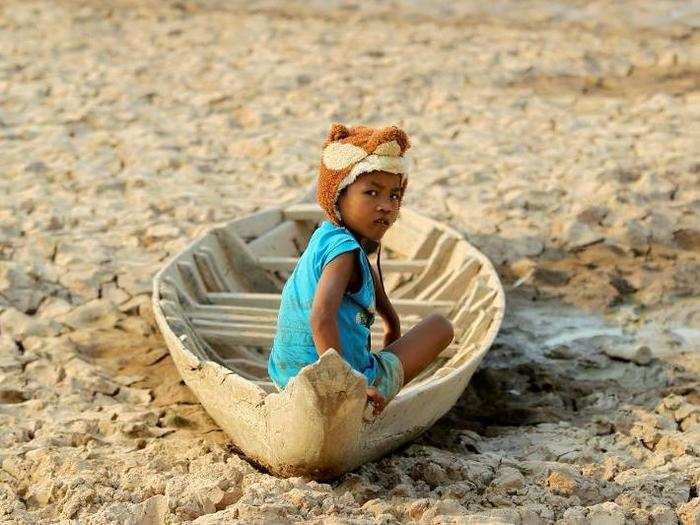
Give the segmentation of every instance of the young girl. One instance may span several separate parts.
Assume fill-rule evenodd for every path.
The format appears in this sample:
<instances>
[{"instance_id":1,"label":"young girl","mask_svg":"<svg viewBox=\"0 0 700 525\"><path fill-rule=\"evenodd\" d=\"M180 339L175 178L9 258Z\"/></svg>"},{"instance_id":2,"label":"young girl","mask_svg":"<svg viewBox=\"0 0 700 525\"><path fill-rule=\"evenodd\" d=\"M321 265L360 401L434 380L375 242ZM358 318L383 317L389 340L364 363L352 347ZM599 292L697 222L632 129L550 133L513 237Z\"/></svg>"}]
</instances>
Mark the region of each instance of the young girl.
<instances>
[{"instance_id":1,"label":"young girl","mask_svg":"<svg viewBox=\"0 0 700 525\"><path fill-rule=\"evenodd\" d=\"M352 368L364 375L368 383L367 395L377 416L401 388L429 364L453 339L453 327L446 318L437 314L430 315L402 336L399 319L384 289L380 263L381 239L397 218L407 183L407 164L403 154L410 147L407 135L397 127L375 128L357 126L350 128L334 123L324 145L319 173L317 198L328 219L317 228L283 289L276 333L268 363L268 373L280 390L304 367L316 361L321 354L330 348L336 349ZM375 310L384 320L384 349L376 354L370 353L370 336ZM367 255L378 245L377 272L371 265Z\"/></svg>"}]
</instances>

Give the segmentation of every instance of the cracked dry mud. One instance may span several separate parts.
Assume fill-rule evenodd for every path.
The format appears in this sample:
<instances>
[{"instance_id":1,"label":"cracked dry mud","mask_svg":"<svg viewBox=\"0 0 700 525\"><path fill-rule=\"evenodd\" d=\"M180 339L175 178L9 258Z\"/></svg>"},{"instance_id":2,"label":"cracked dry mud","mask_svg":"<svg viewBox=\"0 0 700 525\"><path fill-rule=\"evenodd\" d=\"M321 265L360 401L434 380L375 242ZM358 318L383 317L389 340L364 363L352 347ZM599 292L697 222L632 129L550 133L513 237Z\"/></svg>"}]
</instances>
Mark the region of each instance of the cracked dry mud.
<instances>
[{"instance_id":1,"label":"cracked dry mud","mask_svg":"<svg viewBox=\"0 0 700 525\"><path fill-rule=\"evenodd\" d=\"M4 1L0 7L0 518L1 523L419 523L700 524L699 400L700 292L699 25L699 2L499 2L483 8L476 3L387 2L57 1ZM149 303L150 279L165 260L213 225L295 197L314 180L322 140L330 122L402 125L413 142L407 205L458 228L497 265L507 290L508 312L501 334L458 404L418 441L328 484L268 476L242 459L180 380L154 323Z\"/></svg>"}]
</instances>

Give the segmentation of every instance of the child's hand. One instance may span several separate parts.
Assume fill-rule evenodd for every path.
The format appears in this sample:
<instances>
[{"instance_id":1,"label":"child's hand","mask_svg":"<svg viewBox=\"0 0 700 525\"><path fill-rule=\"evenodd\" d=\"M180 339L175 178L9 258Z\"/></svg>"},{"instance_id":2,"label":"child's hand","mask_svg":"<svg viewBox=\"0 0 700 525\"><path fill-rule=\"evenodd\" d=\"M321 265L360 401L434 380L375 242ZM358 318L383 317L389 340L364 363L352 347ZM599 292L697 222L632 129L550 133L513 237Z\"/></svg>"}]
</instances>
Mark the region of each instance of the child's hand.
<instances>
[{"instance_id":1,"label":"child's hand","mask_svg":"<svg viewBox=\"0 0 700 525\"><path fill-rule=\"evenodd\" d=\"M377 389L372 387L366 390L368 401L373 404L373 416L377 416L382 412L386 405L386 399L381 395Z\"/></svg>"}]
</instances>

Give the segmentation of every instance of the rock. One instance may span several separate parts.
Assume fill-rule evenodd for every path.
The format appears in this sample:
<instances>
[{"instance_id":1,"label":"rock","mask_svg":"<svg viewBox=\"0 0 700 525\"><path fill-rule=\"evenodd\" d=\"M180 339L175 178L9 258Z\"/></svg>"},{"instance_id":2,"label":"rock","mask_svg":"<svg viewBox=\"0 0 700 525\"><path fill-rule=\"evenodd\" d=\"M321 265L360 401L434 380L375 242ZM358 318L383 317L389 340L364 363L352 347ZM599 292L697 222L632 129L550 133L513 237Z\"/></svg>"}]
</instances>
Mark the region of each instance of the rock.
<instances>
[{"instance_id":1,"label":"rock","mask_svg":"<svg viewBox=\"0 0 700 525\"><path fill-rule=\"evenodd\" d=\"M548 269L538 266L535 270L533 276L536 283L538 284L557 287L566 285L569 281L571 277L571 273L563 270Z\"/></svg>"},{"instance_id":2,"label":"rock","mask_svg":"<svg viewBox=\"0 0 700 525\"><path fill-rule=\"evenodd\" d=\"M573 506L575 507L570 507L565 510L561 521L556 523L562 525L590 525L590 522L586 516L586 508L579 506Z\"/></svg>"},{"instance_id":3,"label":"rock","mask_svg":"<svg viewBox=\"0 0 700 525\"><path fill-rule=\"evenodd\" d=\"M152 281L155 269L151 264L146 265L134 265L130 266L129 271L124 273L119 273L117 282L119 287L123 289L132 296L137 296L140 294L150 294L152 291Z\"/></svg>"},{"instance_id":4,"label":"rock","mask_svg":"<svg viewBox=\"0 0 700 525\"><path fill-rule=\"evenodd\" d=\"M617 504L613 502L606 502L588 507L588 513L587 517L589 521L590 525L626 525L625 514L622 508Z\"/></svg>"},{"instance_id":5,"label":"rock","mask_svg":"<svg viewBox=\"0 0 700 525\"><path fill-rule=\"evenodd\" d=\"M129 300L131 296L122 289L114 282L108 282L102 286L101 291L101 297L106 300L107 300L116 305L120 305Z\"/></svg>"},{"instance_id":6,"label":"rock","mask_svg":"<svg viewBox=\"0 0 700 525\"><path fill-rule=\"evenodd\" d=\"M148 336L151 332L151 326L145 319L138 317L129 316L119 321L116 326L124 330L124 331L143 336Z\"/></svg>"},{"instance_id":7,"label":"rock","mask_svg":"<svg viewBox=\"0 0 700 525\"><path fill-rule=\"evenodd\" d=\"M661 505L655 505L651 510L648 520L655 525L677 525L678 521L675 512L669 507ZM696 524L700 525L700 521Z\"/></svg>"},{"instance_id":8,"label":"rock","mask_svg":"<svg viewBox=\"0 0 700 525\"><path fill-rule=\"evenodd\" d=\"M122 316L114 304L105 299L96 299L77 307L63 315L57 317L58 321L74 329L90 328L94 329L98 328L105 329L114 327Z\"/></svg>"},{"instance_id":9,"label":"rock","mask_svg":"<svg viewBox=\"0 0 700 525\"><path fill-rule=\"evenodd\" d=\"M166 224L160 224L158 225L154 225L147 228L145 233L146 237L151 237L155 239L164 238L169 238L176 237L182 235L182 233L180 229L172 225Z\"/></svg>"},{"instance_id":10,"label":"rock","mask_svg":"<svg viewBox=\"0 0 700 525\"><path fill-rule=\"evenodd\" d=\"M520 279L525 279L534 273L537 263L532 260L527 258L523 258L516 261L510 264L510 267L513 273Z\"/></svg>"},{"instance_id":11,"label":"rock","mask_svg":"<svg viewBox=\"0 0 700 525\"><path fill-rule=\"evenodd\" d=\"M613 275L615 276L611 276L609 280L611 285L617 290L620 295L624 296L636 292L636 288L631 285L625 278L617 275Z\"/></svg>"},{"instance_id":12,"label":"rock","mask_svg":"<svg viewBox=\"0 0 700 525\"><path fill-rule=\"evenodd\" d=\"M10 305L23 312L27 312L36 309L46 294L39 288L37 280L28 274L24 267L19 264L13 262L0 260L0 296L5 298Z\"/></svg>"},{"instance_id":13,"label":"rock","mask_svg":"<svg viewBox=\"0 0 700 525\"><path fill-rule=\"evenodd\" d=\"M120 523L126 525L139 525L149 523L165 523L170 520L170 514L168 506L168 500L166 496L161 494L157 494L139 503L118 502L107 505L92 516L90 521L95 524L106 525L112 523Z\"/></svg>"},{"instance_id":14,"label":"rock","mask_svg":"<svg viewBox=\"0 0 700 525\"><path fill-rule=\"evenodd\" d=\"M462 516L466 514L466 509L457 501L453 499L448 499L435 502L435 504L429 506L422 515L420 519L420 523L431 523L435 522L438 516Z\"/></svg>"},{"instance_id":15,"label":"rock","mask_svg":"<svg viewBox=\"0 0 700 525\"><path fill-rule=\"evenodd\" d=\"M524 481L524 477L518 470L511 467L502 467L498 472L491 484L492 487L508 492L514 492L523 486Z\"/></svg>"},{"instance_id":16,"label":"rock","mask_svg":"<svg viewBox=\"0 0 700 525\"><path fill-rule=\"evenodd\" d=\"M577 213L576 218L578 222L592 226L600 225L600 224L609 213L609 208L602 206L591 206L583 209Z\"/></svg>"},{"instance_id":17,"label":"rock","mask_svg":"<svg viewBox=\"0 0 700 525\"><path fill-rule=\"evenodd\" d=\"M626 221L624 225L625 231L623 238L634 253L639 255L647 253L649 249L650 232L638 221L634 219L631 219Z\"/></svg>"},{"instance_id":18,"label":"rock","mask_svg":"<svg viewBox=\"0 0 700 525\"><path fill-rule=\"evenodd\" d=\"M50 319L54 319L69 312L73 307L71 303L60 297L49 297L42 302L37 312L37 314L44 318Z\"/></svg>"},{"instance_id":19,"label":"rock","mask_svg":"<svg viewBox=\"0 0 700 525\"><path fill-rule=\"evenodd\" d=\"M569 496L573 494L577 487L577 482L575 476L565 471L552 471L547 479L547 486L552 493L560 495Z\"/></svg>"},{"instance_id":20,"label":"rock","mask_svg":"<svg viewBox=\"0 0 700 525\"><path fill-rule=\"evenodd\" d=\"M700 525L700 497L696 497L681 505L678 510L678 517L682 525Z\"/></svg>"},{"instance_id":21,"label":"rock","mask_svg":"<svg viewBox=\"0 0 700 525\"><path fill-rule=\"evenodd\" d=\"M553 231L553 235L560 240L565 248L571 250L578 250L599 242L602 242L605 238L595 227L585 223L575 220L562 224L558 224Z\"/></svg>"},{"instance_id":22,"label":"rock","mask_svg":"<svg viewBox=\"0 0 700 525\"><path fill-rule=\"evenodd\" d=\"M98 298L101 286L105 283L113 280L113 275L110 271L98 267L85 264L77 264L72 266L64 273L59 276L59 283L69 290L76 299L72 299L74 304L80 304Z\"/></svg>"},{"instance_id":23,"label":"rock","mask_svg":"<svg viewBox=\"0 0 700 525\"><path fill-rule=\"evenodd\" d=\"M571 350L569 346L563 345L559 345L544 352L544 355L552 359L557 359L566 360L575 358L577 354Z\"/></svg>"},{"instance_id":24,"label":"rock","mask_svg":"<svg viewBox=\"0 0 700 525\"><path fill-rule=\"evenodd\" d=\"M674 240L679 247L685 250L691 251L700 252L700 231L687 228L689 229L680 229L673 232L673 236Z\"/></svg>"},{"instance_id":25,"label":"rock","mask_svg":"<svg viewBox=\"0 0 700 525\"><path fill-rule=\"evenodd\" d=\"M46 337L58 335L61 330L60 324L54 321L26 315L18 310L13 308L9 308L0 315L0 333L6 334L20 340L30 336Z\"/></svg>"},{"instance_id":26,"label":"rock","mask_svg":"<svg viewBox=\"0 0 700 525\"><path fill-rule=\"evenodd\" d=\"M213 513L235 503L243 494L241 485L242 473L229 465L215 464L210 466L210 471L206 473L200 472L193 476L176 476L168 481L165 490L165 494L168 499L170 508L175 510L179 508L188 509L193 518L200 515Z\"/></svg>"},{"instance_id":27,"label":"rock","mask_svg":"<svg viewBox=\"0 0 700 525\"><path fill-rule=\"evenodd\" d=\"M650 348L644 345L636 346L628 346L623 343L616 344L611 343L602 346L601 351L608 356L614 359L633 362L642 366L647 365L651 362L653 355Z\"/></svg>"}]
</instances>

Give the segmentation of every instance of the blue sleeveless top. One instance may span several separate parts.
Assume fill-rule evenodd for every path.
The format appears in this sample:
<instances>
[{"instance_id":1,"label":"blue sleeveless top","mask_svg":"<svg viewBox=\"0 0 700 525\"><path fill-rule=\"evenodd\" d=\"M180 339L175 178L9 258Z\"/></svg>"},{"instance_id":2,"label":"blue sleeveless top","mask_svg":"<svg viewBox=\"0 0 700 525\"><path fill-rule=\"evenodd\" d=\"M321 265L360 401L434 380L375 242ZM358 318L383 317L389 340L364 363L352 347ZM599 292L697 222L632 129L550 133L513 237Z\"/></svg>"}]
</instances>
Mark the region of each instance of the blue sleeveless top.
<instances>
[{"instance_id":1,"label":"blue sleeveless top","mask_svg":"<svg viewBox=\"0 0 700 525\"><path fill-rule=\"evenodd\" d=\"M283 289L277 323L276 333L268 361L268 374L281 389L304 367L316 361L319 357L313 341L310 323L310 313L319 279L325 266L336 257L345 252L358 251L361 265L362 285L356 293L345 292L337 314L337 320L341 347L338 351L351 367L365 376L369 385L374 381L378 371L377 360L370 351L370 336L375 310L375 294L372 276L367 255L353 235L346 228L337 226L328 221L323 221L313 234L305 250Z\"/></svg>"}]
</instances>

